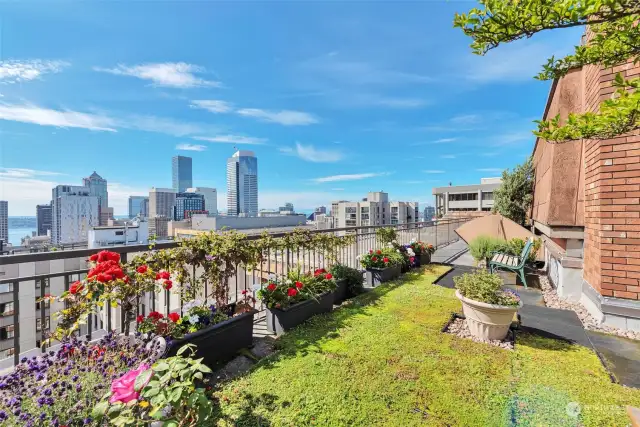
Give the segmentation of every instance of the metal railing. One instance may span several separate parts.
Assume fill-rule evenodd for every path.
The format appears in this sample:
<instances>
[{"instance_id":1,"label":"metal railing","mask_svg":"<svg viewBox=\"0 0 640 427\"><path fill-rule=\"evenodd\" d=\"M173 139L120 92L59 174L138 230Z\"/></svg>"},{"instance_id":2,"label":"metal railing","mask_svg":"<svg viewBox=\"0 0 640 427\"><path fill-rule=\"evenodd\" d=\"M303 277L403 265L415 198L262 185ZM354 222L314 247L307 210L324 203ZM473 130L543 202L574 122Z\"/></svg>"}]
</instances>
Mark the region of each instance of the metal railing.
<instances>
[{"instance_id":1,"label":"metal railing","mask_svg":"<svg viewBox=\"0 0 640 427\"><path fill-rule=\"evenodd\" d=\"M68 290L71 283L84 277L88 271L87 258L99 249L81 249L55 252L28 253L0 256L0 306L13 303L11 316L0 316L0 370L18 363L22 357L35 355L45 351L45 347L40 345L47 326L56 327L56 321L50 318L51 314L64 308L60 302L53 302L50 307L42 303L36 305L36 298L43 298L48 294L57 295ZM454 219L394 225L353 227L336 229L312 230L311 233L331 233L339 235L355 234L355 243L336 251L337 262L355 268L360 268L358 255L382 247L376 236L376 229L383 227L396 227L398 243L407 244L413 239L432 244L437 248L447 245L458 239L455 229L468 219ZM296 250L267 251L261 264L250 271L236 264L236 274L230 281L230 302L236 302L244 289L255 292L271 274L282 275L293 269L305 271L328 267L329 260L326 254L299 246ZM126 322L132 323L135 319L124 319L124 314L117 308L106 307L99 314L92 314L79 333L88 340L92 340L111 330L123 330ZM145 315L151 311L162 311L166 315L183 307L177 292L164 291L158 294L150 293L139 301L136 315ZM119 253L124 264L137 254L150 250L148 245L111 246L109 250ZM179 246L179 241L157 242L154 250L170 249ZM208 300L209 289L206 283L201 298ZM274 238L282 237L288 233L269 233ZM191 273L195 276L199 273L195 266ZM12 327L13 336L9 337L7 331ZM42 327L36 330L36 318ZM257 240L259 234L248 238ZM34 304L31 309L26 304L30 303Z\"/></svg>"}]
</instances>

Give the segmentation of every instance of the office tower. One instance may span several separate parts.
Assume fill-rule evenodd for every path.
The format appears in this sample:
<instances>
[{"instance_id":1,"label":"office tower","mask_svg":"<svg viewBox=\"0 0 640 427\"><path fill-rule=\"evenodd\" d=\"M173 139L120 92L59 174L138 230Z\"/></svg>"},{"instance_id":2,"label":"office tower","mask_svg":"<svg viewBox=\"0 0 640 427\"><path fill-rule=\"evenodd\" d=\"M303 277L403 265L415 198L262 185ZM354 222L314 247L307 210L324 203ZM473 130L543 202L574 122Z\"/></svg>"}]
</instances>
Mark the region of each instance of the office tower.
<instances>
[{"instance_id":1,"label":"office tower","mask_svg":"<svg viewBox=\"0 0 640 427\"><path fill-rule=\"evenodd\" d=\"M174 156L172 159L172 184L174 192L185 192L186 189L193 187L192 176L192 158L184 156Z\"/></svg>"},{"instance_id":2,"label":"office tower","mask_svg":"<svg viewBox=\"0 0 640 427\"><path fill-rule=\"evenodd\" d=\"M168 224L171 218L168 217L161 216L157 217L153 217L149 219L148 223L149 237L153 236L158 239L166 239L168 236Z\"/></svg>"},{"instance_id":3,"label":"office tower","mask_svg":"<svg viewBox=\"0 0 640 427\"><path fill-rule=\"evenodd\" d=\"M90 195L98 197L99 203L99 217L100 225L106 225L109 218L107 209L108 207L108 201L107 180L104 179L94 171L90 176L82 180L84 186L89 189Z\"/></svg>"},{"instance_id":4,"label":"office tower","mask_svg":"<svg viewBox=\"0 0 640 427\"><path fill-rule=\"evenodd\" d=\"M52 208L51 204L46 204L44 205L37 205L36 208L37 213L36 217L37 231L37 236L46 236L52 229Z\"/></svg>"},{"instance_id":5,"label":"office tower","mask_svg":"<svg viewBox=\"0 0 640 427\"><path fill-rule=\"evenodd\" d=\"M83 242L87 242L88 231L91 227L99 225L100 200L98 196L92 195L90 189L85 186L77 186L59 185L52 189L52 233L51 240L53 244L63 244Z\"/></svg>"},{"instance_id":6,"label":"office tower","mask_svg":"<svg viewBox=\"0 0 640 427\"><path fill-rule=\"evenodd\" d=\"M227 203L228 215L256 216L258 212L258 174L257 159L252 151L236 151L231 158L227 158Z\"/></svg>"},{"instance_id":7,"label":"office tower","mask_svg":"<svg viewBox=\"0 0 640 427\"><path fill-rule=\"evenodd\" d=\"M431 206L426 206L424 209L424 220L427 221L431 221L434 216L435 218L435 207Z\"/></svg>"},{"instance_id":8,"label":"office tower","mask_svg":"<svg viewBox=\"0 0 640 427\"><path fill-rule=\"evenodd\" d=\"M201 187L193 187L186 190L187 193L194 193L203 195L205 204L204 209L208 211L209 215L217 215L217 191L215 188Z\"/></svg>"},{"instance_id":9,"label":"office tower","mask_svg":"<svg viewBox=\"0 0 640 427\"><path fill-rule=\"evenodd\" d=\"M171 189L161 188L151 188L149 194L149 218L162 217L171 218L173 215L173 208L175 204L176 192Z\"/></svg>"},{"instance_id":10,"label":"office tower","mask_svg":"<svg viewBox=\"0 0 640 427\"><path fill-rule=\"evenodd\" d=\"M128 202L128 214L129 218L133 218L139 215L142 217L146 217L148 213L145 213L145 208L148 204L149 196L130 196Z\"/></svg>"},{"instance_id":11,"label":"office tower","mask_svg":"<svg viewBox=\"0 0 640 427\"><path fill-rule=\"evenodd\" d=\"M0 201L0 240L6 244L8 241L8 201Z\"/></svg>"},{"instance_id":12,"label":"office tower","mask_svg":"<svg viewBox=\"0 0 640 427\"><path fill-rule=\"evenodd\" d=\"M193 213L207 213L205 209L205 200L202 194L187 192L182 193L176 193L175 204L173 211L173 220L179 221L186 218L190 218Z\"/></svg>"},{"instance_id":13,"label":"office tower","mask_svg":"<svg viewBox=\"0 0 640 427\"><path fill-rule=\"evenodd\" d=\"M327 212L327 210L325 206L320 206L316 208L315 211L316 214L326 214Z\"/></svg>"},{"instance_id":14,"label":"office tower","mask_svg":"<svg viewBox=\"0 0 640 427\"><path fill-rule=\"evenodd\" d=\"M140 207L141 211L141 216L147 218L149 217L149 199L147 196L145 199L141 201Z\"/></svg>"}]
</instances>

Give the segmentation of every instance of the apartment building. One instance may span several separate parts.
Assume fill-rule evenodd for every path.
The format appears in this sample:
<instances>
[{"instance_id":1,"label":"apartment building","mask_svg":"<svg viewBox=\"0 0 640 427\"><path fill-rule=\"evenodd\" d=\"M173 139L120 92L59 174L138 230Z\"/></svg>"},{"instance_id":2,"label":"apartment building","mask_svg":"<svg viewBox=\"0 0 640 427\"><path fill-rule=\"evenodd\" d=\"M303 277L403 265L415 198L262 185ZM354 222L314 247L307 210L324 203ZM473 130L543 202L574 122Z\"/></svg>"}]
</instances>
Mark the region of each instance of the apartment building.
<instances>
[{"instance_id":1,"label":"apartment building","mask_svg":"<svg viewBox=\"0 0 640 427\"><path fill-rule=\"evenodd\" d=\"M493 209L494 195L494 191L502 185L501 178L482 178L480 184L468 185L452 186L433 188L432 193L435 198L435 215L439 216L443 216L451 212L463 212L482 211L489 212Z\"/></svg>"},{"instance_id":2,"label":"apartment building","mask_svg":"<svg viewBox=\"0 0 640 427\"><path fill-rule=\"evenodd\" d=\"M355 227L366 226L375 226L391 224L401 224L418 222L419 206L418 202L409 202L389 201L388 193L382 192L369 192L366 198L361 201L354 202L348 201L336 201L332 202L331 216L333 217L333 224L335 228ZM323 222L323 226L327 226L326 218Z\"/></svg>"}]
</instances>

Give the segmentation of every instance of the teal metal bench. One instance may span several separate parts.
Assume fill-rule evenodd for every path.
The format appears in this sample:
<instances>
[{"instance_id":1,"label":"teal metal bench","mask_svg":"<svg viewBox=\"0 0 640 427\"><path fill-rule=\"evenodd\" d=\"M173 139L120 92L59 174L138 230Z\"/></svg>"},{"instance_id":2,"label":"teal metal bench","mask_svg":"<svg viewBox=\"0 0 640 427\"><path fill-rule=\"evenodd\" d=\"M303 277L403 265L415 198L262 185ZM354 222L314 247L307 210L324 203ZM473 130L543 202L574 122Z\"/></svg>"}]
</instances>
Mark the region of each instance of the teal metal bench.
<instances>
[{"instance_id":1,"label":"teal metal bench","mask_svg":"<svg viewBox=\"0 0 640 427\"><path fill-rule=\"evenodd\" d=\"M526 243L520 255L516 256L498 252L493 253L488 265L490 272L493 273L499 270L505 270L517 273L526 289L527 285L524 269L533 245L533 238L529 238Z\"/></svg>"}]
</instances>

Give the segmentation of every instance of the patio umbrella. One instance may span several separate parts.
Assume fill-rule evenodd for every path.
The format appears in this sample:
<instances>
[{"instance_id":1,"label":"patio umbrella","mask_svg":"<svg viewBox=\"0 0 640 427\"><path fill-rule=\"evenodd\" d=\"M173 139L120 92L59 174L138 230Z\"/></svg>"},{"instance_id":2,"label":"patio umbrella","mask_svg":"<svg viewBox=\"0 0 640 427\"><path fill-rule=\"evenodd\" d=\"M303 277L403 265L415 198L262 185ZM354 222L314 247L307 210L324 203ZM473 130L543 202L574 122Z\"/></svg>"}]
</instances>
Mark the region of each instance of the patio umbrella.
<instances>
[{"instance_id":1,"label":"patio umbrella","mask_svg":"<svg viewBox=\"0 0 640 427\"><path fill-rule=\"evenodd\" d=\"M492 214L473 219L465 223L454 231L466 242L469 243L477 237L482 235L509 240L513 238L520 238L525 240L531 237L535 237L533 233L515 222L499 214ZM542 249L537 253L537 259L541 260L545 259Z\"/></svg>"}]
</instances>

